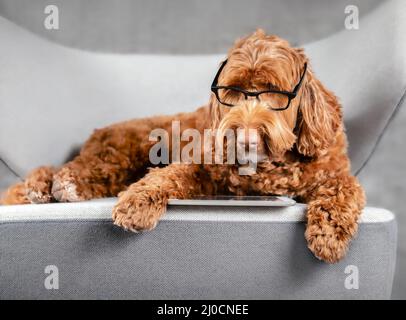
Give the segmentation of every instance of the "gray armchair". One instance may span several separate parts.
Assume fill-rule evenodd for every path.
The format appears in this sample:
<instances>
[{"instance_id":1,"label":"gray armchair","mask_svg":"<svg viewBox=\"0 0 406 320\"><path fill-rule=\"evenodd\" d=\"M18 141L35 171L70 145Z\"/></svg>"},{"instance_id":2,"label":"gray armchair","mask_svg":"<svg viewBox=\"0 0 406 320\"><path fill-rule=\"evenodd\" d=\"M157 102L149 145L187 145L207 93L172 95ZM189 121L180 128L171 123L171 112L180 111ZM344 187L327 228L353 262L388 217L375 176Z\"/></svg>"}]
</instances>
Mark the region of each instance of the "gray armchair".
<instances>
[{"instance_id":1,"label":"gray armchair","mask_svg":"<svg viewBox=\"0 0 406 320\"><path fill-rule=\"evenodd\" d=\"M304 238L305 205L300 204L286 209L195 207L171 207L154 232L139 234L127 233L111 224L110 214L115 198L80 203L14 206L0 206L0 298L60 298L205 299L282 299L388 299L391 295L396 260L397 226L394 214L387 210L367 206L362 215L358 236L352 243L347 257L338 264L328 265L314 258L307 248ZM42 39L0 16L0 37L2 44L0 59L0 189L19 179L34 167L44 164L60 164L68 159L94 128L130 118L192 110L208 100L210 82L223 55L128 55L99 53L67 47ZM376 155L374 151L389 121L403 103L406 84L406 5L402 0L392 0L383 3L361 17L360 30L336 32L325 38L303 45L319 78L340 97L343 106L353 168L370 193L369 174L364 173ZM55 265L59 272L59 289L47 290L43 283L46 278L45 267ZM159 95L153 90L160 87Z\"/></svg>"}]
</instances>

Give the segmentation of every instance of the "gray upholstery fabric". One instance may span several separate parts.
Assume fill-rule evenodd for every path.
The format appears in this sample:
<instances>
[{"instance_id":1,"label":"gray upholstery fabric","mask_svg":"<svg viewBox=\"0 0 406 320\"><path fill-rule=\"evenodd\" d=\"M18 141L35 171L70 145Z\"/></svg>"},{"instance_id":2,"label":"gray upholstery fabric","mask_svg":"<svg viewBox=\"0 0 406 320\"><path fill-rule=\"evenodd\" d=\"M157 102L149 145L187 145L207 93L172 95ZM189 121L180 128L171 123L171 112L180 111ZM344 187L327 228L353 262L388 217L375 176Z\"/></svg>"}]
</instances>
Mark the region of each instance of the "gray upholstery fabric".
<instances>
[{"instance_id":1,"label":"gray upholstery fabric","mask_svg":"<svg viewBox=\"0 0 406 320\"><path fill-rule=\"evenodd\" d=\"M405 142L406 114L406 99L401 106L393 122L383 137L376 150L374 155L362 171L359 177L361 183L365 189L369 205L383 207L397 213L397 221L399 230L398 243L398 248L396 273L392 297L394 299L406 299L406 216L403 212L406 189L405 183L406 179Z\"/></svg>"},{"instance_id":2,"label":"gray upholstery fabric","mask_svg":"<svg viewBox=\"0 0 406 320\"><path fill-rule=\"evenodd\" d=\"M358 170L368 157L372 150L378 137L382 132L406 90L406 26L406 1L392 1L384 4L360 21L360 29L356 31L350 31L344 30L337 34L306 46L307 51L312 60L315 70L320 78L340 99L344 108L345 125L349 139L349 150L354 173Z\"/></svg>"},{"instance_id":3,"label":"gray upholstery fabric","mask_svg":"<svg viewBox=\"0 0 406 320\"><path fill-rule=\"evenodd\" d=\"M0 183L0 194L2 190L5 189L13 183L14 183L20 180L20 178L13 172L7 167L5 163L0 160L0 178L1 176Z\"/></svg>"},{"instance_id":4,"label":"gray upholstery fabric","mask_svg":"<svg viewBox=\"0 0 406 320\"><path fill-rule=\"evenodd\" d=\"M0 208L0 299L80 299L84 298L115 299L324 299L390 299L396 252L396 224L391 213L381 209L367 208L363 214L357 238L353 242L347 257L338 264L329 265L314 258L308 250L303 236L305 206L301 205L284 209L215 207L210 208L170 207L166 215L154 231L140 234L128 233L112 225L109 217L114 199L76 204L62 204L31 206L10 206ZM44 270L47 265L56 265L59 271L59 290L47 290L44 286L45 275ZM350 265L357 266L359 273L359 289L347 289L345 285L346 269Z\"/></svg>"},{"instance_id":5,"label":"gray upholstery fabric","mask_svg":"<svg viewBox=\"0 0 406 320\"><path fill-rule=\"evenodd\" d=\"M0 59L0 95L2 99L0 106L0 157L21 176L39 165L50 164L58 165L66 161L73 149L81 145L94 129L123 120L160 114L169 114L184 111L192 111L208 101L210 82L222 56L104 55L69 49L47 42L17 27L4 19L0 18L0 37L4 45Z\"/></svg>"},{"instance_id":6,"label":"gray upholstery fabric","mask_svg":"<svg viewBox=\"0 0 406 320\"><path fill-rule=\"evenodd\" d=\"M349 3L348 0L308 0L304 1L294 0L249 0L173 0L169 3L165 0L122 0L118 1L104 0L52 0L0 0L0 15L23 26L29 30L58 43L71 47L104 52L131 53L209 54L225 52L235 39L259 27L280 35L295 44L302 44L325 37L343 28L344 9L348 4L359 6L360 16L366 15L385 0L353 0ZM60 12L60 29L55 32L43 28L44 7L50 4L57 5Z\"/></svg>"}]
</instances>

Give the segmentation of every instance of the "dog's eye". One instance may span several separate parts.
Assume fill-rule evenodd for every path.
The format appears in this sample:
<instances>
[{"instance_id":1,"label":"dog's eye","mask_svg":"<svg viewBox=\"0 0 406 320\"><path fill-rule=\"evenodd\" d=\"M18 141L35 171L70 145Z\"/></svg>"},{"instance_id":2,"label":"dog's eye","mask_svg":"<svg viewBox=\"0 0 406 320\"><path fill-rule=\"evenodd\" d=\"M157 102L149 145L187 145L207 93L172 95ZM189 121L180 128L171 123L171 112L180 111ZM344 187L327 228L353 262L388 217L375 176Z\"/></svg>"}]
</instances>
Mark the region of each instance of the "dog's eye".
<instances>
[{"instance_id":1,"label":"dog's eye","mask_svg":"<svg viewBox=\"0 0 406 320\"><path fill-rule=\"evenodd\" d=\"M277 93L263 93L259 95L259 99L264 102L266 103L266 105L272 109L285 109L289 104L289 98L285 95Z\"/></svg>"},{"instance_id":2,"label":"dog's eye","mask_svg":"<svg viewBox=\"0 0 406 320\"><path fill-rule=\"evenodd\" d=\"M237 104L245 98L243 93L232 89L219 89L218 93L220 101L227 104L233 105Z\"/></svg>"}]
</instances>

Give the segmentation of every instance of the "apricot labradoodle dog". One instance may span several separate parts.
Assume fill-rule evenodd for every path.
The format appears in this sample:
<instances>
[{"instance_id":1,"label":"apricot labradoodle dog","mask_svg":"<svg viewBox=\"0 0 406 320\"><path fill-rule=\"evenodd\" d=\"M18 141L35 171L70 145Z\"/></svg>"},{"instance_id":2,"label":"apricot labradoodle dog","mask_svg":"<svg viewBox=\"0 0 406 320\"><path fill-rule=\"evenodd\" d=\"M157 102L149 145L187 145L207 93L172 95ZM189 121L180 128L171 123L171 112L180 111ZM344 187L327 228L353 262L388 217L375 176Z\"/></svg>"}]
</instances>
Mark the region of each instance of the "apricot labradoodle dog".
<instances>
[{"instance_id":1,"label":"apricot labradoodle dog","mask_svg":"<svg viewBox=\"0 0 406 320\"><path fill-rule=\"evenodd\" d=\"M78 157L59 168L41 167L29 174L25 181L9 188L3 199L3 204L70 202L119 195L118 201L113 210L113 219L115 224L132 231L152 230L164 213L169 198L187 198L207 194L268 195L272 194L292 196L307 204L307 224L305 235L310 250L319 258L330 263L340 260L345 254L350 241L357 231L357 221L365 204L364 192L356 178L351 175L341 107L335 95L323 86L315 76L302 49L293 48L284 40L259 30L253 34L236 42L229 52L213 83L210 101L195 112L133 120L117 124L95 131L84 145ZM192 127L202 132L207 128L217 128L220 133L228 129L255 129L258 133L251 142L257 147L256 171L248 175L239 175L239 164L171 164L146 170L150 166L149 152L154 143L149 140L149 135L154 128L165 128L171 135L172 120L180 120L181 130ZM239 135L235 143L245 142L250 135Z\"/></svg>"}]
</instances>

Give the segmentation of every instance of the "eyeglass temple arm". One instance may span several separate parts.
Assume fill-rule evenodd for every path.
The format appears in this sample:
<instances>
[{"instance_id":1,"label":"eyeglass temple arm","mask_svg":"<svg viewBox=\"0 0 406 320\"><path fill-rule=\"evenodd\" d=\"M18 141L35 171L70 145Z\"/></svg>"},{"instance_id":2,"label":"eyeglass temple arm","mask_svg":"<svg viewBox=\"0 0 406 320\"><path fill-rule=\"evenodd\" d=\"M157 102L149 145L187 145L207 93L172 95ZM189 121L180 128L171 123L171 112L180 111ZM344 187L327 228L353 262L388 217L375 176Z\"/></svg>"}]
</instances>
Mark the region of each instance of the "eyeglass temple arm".
<instances>
[{"instance_id":1,"label":"eyeglass temple arm","mask_svg":"<svg viewBox=\"0 0 406 320\"><path fill-rule=\"evenodd\" d=\"M295 87L293 91L293 92L296 96L298 90L299 90L302 84L305 74L307 70L307 63L304 64L304 69L303 74L302 74L298 84Z\"/></svg>"},{"instance_id":2,"label":"eyeglass temple arm","mask_svg":"<svg viewBox=\"0 0 406 320\"><path fill-rule=\"evenodd\" d=\"M212 88L216 86L218 82L218 79L220 75L228 60L227 58L221 65L213 81L211 86Z\"/></svg>"}]
</instances>

